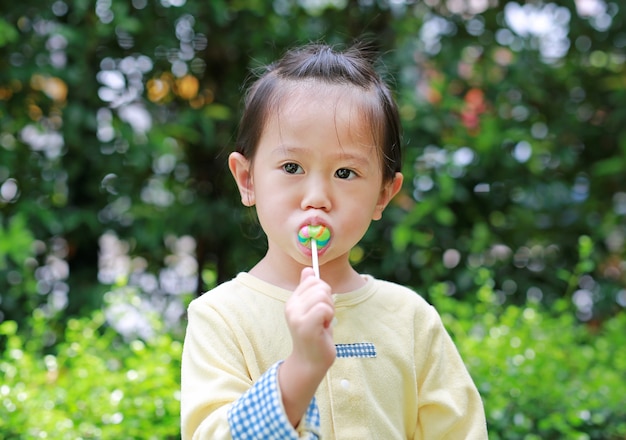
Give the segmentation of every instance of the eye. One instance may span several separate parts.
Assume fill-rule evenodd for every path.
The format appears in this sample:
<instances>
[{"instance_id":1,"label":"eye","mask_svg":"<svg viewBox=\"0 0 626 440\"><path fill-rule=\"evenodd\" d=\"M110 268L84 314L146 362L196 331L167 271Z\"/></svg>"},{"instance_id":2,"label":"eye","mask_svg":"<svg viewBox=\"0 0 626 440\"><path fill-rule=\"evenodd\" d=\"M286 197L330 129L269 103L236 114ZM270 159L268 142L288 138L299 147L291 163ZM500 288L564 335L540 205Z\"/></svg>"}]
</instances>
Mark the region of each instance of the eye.
<instances>
[{"instance_id":1,"label":"eye","mask_svg":"<svg viewBox=\"0 0 626 440\"><path fill-rule=\"evenodd\" d=\"M282 166L283 170L288 174L302 174L303 170L301 166L295 163L287 163L283 165Z\"/></svg>"},{"instance_id":2,"label":"eye","mask_svg":"<svg viewBox=\"0 0 626 440\"><path fill-rule=\"evenodd\" d=\"M354 171L348 169L342 168L343 169L338 169L335 173L336 177L340 179L351 179L355 177L356 177L356 175Z\"/></svg>"}]
</instances>

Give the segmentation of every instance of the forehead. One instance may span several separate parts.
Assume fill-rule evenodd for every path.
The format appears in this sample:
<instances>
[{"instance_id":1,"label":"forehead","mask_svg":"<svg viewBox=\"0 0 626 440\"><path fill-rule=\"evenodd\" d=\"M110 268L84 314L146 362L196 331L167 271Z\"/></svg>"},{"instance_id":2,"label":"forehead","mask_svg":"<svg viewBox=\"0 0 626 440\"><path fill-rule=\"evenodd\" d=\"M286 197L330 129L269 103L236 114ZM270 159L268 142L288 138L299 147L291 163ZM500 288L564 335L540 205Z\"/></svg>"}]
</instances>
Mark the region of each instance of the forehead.
<instances>
[{"instance_id":1,"label":"forehead","mask_svg":"<svg viewBox=\"0 0 626 440\"><path fill-rule=\"evenodd\" d=\"M282 129L287 128L284 123L303 127L317 123L320 130L331 130L335 132L348 130L350 134L371 145L379 145L381 125L376 121L377 105L372 92L354 85L344 84L328 84L316 80L295 81L284 81L285 85L276 100L274 108L269 112L265 128L278 124Z\"/></svg>"},{"instance_id":2,"label":"forehead","mask_svg":"<svg viewBox=\"0 0 626 440\"><path fill-rule=\"evenodd\" d=\"M324 102L349 105L353 106L363 111L372 105L372 94L369 90L347 83L329 83L314 79L305 79L300 81L286 80L281 80L280 91L276 101L281 106L294 106L311 101Z\"/></svg>"}]
</instances>

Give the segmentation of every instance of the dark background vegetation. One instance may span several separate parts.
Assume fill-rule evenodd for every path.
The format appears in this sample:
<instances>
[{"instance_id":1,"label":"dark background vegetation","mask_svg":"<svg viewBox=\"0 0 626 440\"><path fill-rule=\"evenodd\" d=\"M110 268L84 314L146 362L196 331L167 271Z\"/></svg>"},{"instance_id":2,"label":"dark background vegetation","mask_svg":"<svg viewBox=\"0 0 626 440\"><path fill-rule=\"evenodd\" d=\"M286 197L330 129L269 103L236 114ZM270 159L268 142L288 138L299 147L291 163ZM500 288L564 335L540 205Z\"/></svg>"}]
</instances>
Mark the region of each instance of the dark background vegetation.
<instances>
[{"instance_id":1,"label":"dark background vegetation","mask_svg":"<svg viewBox=\"0 0 626 440\"><path fill-rule=\"evenodd\" d=\"M626 9L619 1L598 0L552 2L480 0L292 0L256 1L140 0L3 1L0 22L0 351L0 438L177 438L179 358L187 303L196 295L250 267L264 252L264 241L252 214L241 207L225 161L233 142L244 87L253 70L279 57L286 49L312 40L344 45L365 37L381 49L381 67L396 93L405 131L405 186L380 222L376 222L351 257L358 270L410 286L438 307L483 395L492 439L572 438L581 439L626 439L623 385L626 378L626 335L626 47Z\"/></svg>"}]
</instances>

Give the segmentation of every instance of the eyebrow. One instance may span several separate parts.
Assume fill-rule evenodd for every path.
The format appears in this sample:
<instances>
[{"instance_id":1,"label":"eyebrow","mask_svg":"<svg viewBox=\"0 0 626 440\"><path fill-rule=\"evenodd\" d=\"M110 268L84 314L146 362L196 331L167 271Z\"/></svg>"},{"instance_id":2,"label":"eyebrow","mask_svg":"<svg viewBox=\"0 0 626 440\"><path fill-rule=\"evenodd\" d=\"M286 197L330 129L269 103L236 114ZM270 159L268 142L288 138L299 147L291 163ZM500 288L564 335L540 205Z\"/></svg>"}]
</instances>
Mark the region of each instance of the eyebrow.
<instances>
[{"instance_id":1,"label":"eyebrow","mask_svg":"<svg viewBox=\"0 0 626 440\"><path fill-rule=\"evenodd\" d=\"M289 156L301 154L308 154L309 149L291 147L283 145L280 145L272 151L272 155L279 156Z\"/></svg>"},{"instance_id":2,"label":"eyebrow","mask_svg":"<svg viewBox=\"0 0 626 440\"><path fill-rule=\"evenodd\" d=\"M343 154L339 154L339 159L343 161L347 161L353 163L358 167L369 167L371 163L370 156L364 155Z\"/></svg>"},{"instance_id":3,"label":"eyebrow","mask_svg":"<svg viewBox=\"0 0 626 440\"><path fill-rule=\"evenodd\" d=\"M337 161L346 161L351 162L359 166L369 166L371 162L370 156L366 154L349 154L341 152L335 156ZM308 155L311 149L291 147L282 145L272 150L272 155L283 157L287 157L303 155Z\"/></svg>"}]
</instances>

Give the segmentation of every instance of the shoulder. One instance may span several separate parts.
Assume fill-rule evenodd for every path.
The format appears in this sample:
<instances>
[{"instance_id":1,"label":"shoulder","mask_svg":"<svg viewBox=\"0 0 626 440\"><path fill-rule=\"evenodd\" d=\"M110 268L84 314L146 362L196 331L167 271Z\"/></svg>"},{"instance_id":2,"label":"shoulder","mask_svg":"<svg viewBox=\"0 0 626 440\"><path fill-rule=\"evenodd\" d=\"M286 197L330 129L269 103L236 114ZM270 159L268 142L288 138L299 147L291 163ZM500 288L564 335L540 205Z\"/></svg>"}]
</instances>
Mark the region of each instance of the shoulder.
<instances>
[{"instance_id":1,"label":"shoulder","mask_svg":"<svg viewBox=\"0 0 626 440\"><path fill-rule=\"evenodd\" d=\"M221 303L225 300L227 300L233 296L233 294L237 295L240 290L240 284L234 278L219 285L207 291L190 302L190 307L200 307L212 304L213 303Z\"/></svg>"},{"instance_id":2,"label":"shoulder","mask_svg":"<svg viewBox=\"0 0 626 440\"><path fill-rule=\"evenodd\" d=\"M188 315L212 313L216 313L226 319L231 318L236 319L258 315L260 311L272 313L276 310L281 310L290 293L281 290L259 280L246 273L242 272L232 279L221 284L201 295L190 303L188 309Z\"/></svg>"},{"instance_id":3,"label":"shoulder","mask_svg":"<svg viewBox=\"0 0 626 440\"><path fill-rule=\"evenodd\" d=\"M249 303L250 299L255 296L253 290L249 288L244 284L240 282L238 274L238 276L217 286L191 301L188 307L189 314L206 312L210 310L219 310L224 312L230 309L237 308L241 308L243 304Z\"/></svg>"},{"instance_id":4,"label":"shoulder","mask_svg":"<svg viewBox=\"0 0 626 440\"><path fill-rule=\"evenodd\" d=\"M429 303L416 291L406 286L384 280L373 278L374 287L376 295L382 295L382 299L389 301L395 300L404 302L406 304L412 304L418 307L431 307Z\"/></svg>"},{"instance_id":5,"label":"shoulder","mask_svg":"<svg viewBox=\"0 0 626 440\"><path fill-rule=\"evenodd\" d=\"M385 310L393 314L398 317L402 316L413 321L421 326L427 325L438 326L441 319L435 308L423 297L417 292L409 287L392 282L378 279L373 279L374 287L373 299L381 310Z\"/></svg>"}]
</instances>

